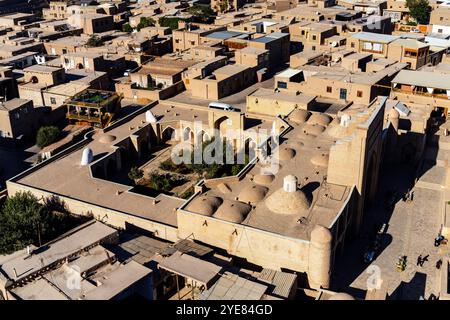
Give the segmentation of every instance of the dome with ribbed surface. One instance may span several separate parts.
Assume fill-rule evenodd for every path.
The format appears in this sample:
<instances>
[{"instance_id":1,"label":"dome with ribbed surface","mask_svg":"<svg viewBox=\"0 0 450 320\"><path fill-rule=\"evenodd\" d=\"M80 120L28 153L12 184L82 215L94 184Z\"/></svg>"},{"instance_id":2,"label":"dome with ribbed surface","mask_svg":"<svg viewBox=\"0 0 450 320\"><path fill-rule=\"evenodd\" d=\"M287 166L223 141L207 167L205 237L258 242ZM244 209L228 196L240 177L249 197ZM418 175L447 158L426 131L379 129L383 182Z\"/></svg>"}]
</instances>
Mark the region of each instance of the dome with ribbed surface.
<instances>
[{"instance_id":1,"label":"dome with ribbed surface","mask_svg":"<svg viewBox=\"0 0 450 320\"><path fill-rule=\"evenodd\" d=\"M307 122L310 124L315 124L319 125L326 126L331 122L332 118L329 116L325 114L317 113L313 113Z\"/></svg>"},{"instance_id":2,"label":"dome with ribbed surface","mask_svg":"<svg viewBox=\"0 0 450 320\"><path fill-rule=\"evenodd\" d=\"M294 148L298 150L302 148L303 146L304 148L304 143L300 141L292 141L294 142L290 142L289 145L289 146Z\"/></svg>"},{"instance_id":3,"label":"dome with ribbed surface","mask_svg":"<svg viewBox=\"0 0 450 320\"><path fill-rule=\"evenodd\" d=\"M187 211L195 212L196 213L207 216L212 216L217 209L222 203L223 202L221 198L204 195L194 199L186 208Z\"/></svg>"},{"instance_id":4,"label":"dome with ribbed surface","mask_svg":"<svg viewBox=\"0 0 450 320\"><path fill-rule=\"evenodd\" d=\"M274 149L274 153L279 160L288 160L292 159L295 155L295 150L291 148L287 147L281 147L275 150Z\"/></svg>"},{"instance_id":5,"label":"dome with ribbed surface","mask_svg":"<svg viewBox=\"0 0 450 320\"><path fill-rule=\"evenodd\" d=\"M270 195L265 201L266 206L273 212L280 214L296 214L303 213L308 210L311 204L309 200L303 192L299 190L294 186L292 190L288 190L283 187L279 189ZM290 178L290 175L284 179ZM287 185L290 187L290 184Z\"/></svg>"},{"instance_id":6,"label":"dome with ribbed surface","mask_svg":"<svg viewBox=\"0 0 450 320\"><path fill-rule=\"evenodd\" d=\"M251 203L253 204L258 202L262 200L266 196L268 189L267 187L255 185L250 185L245 188L239 193L238 200L243 202L246 203Z\"/></svg>"},{"instance_id":7,"label":"dome with ribbed surface","mask_svg":"<svg viewBox=\"0 0 450 320\"><path fill-rule=\"evenodd\" d=\"M326 133L330 136L334 138L339 139L343 138L349 135L348 132L348 128L340 125L330 125L327 130Z\"/></svg>"},{"instance_id":8,"label":"dome with ribbed surface","mask_svg":"<svg viewBox=\"0 0 450 320\"><path fill-rule=\"evenodd\" d=\"M264 186L270 185L273 181L275 177L273 174L257 174L259 175L255 175L253 179L253 182L259 185L263 185Z\"/></svg>"},{"instance_id":9,"label":"dome with ribbed surface","mask_svg":"<svg viewBox=\"0 0 450 320\"><path fill-rule=\"evenodd\" d=\"M221 206L217 210L213 217L235 223L240 223L245 220L246 217L251 210L251 206L245 203L239 201L225 200Z\"/></svg>"},{"instance_id":10,"label":"dome with ribbed surface","mask_svg":"<svg viewBox=\"0 0 450 320\"><path fill-rule=\"evenodd\" d=\"M313 136L317 136L324 132L325 131L325 127L321 125L313 124L306 124L303 128L303 133L309 135Z\"/></svg>"},{"instance_id":11,"label":"dome with ribbed surface","mask_svg":"<svg viewBox=\"0 0 450 320\"><path fill-rule=\"evenodd\" d=\"M299 124L303 123L307 121L310 115L310 112L307 111L302 109L296 109L289 114L288 119L293 122Z\"/></svg>"},{"instance_id":12,"label":"dome with ribbed surface","mask_svg":"<svg viewBox=\"0 0 450 320\"><path fill-rule=\"evenodd\" d=\"M325 153L321 154L319 154L312 157L310 161L315 166L322 167L326 167L328 166L329 158L329 154Z\"/></svg>"},{"instance_id":13,"label":"dome with ribbed surface","mask_svg":"<svg viewBox=\"0 0 450 320\"><path fill-rule=\"evenodd\" d=\"M107 134L103 134L99 137L98 141L101 143L107 144L111 143L116 140L116 137L112 135Z\"/></svg>"},{"instance_id":14,"label":"dome with ribbed surface","mask_svg":"<svg viewBox=\"0 0 450 320\"><path fill-rule=\"evenodd\" d=\"M345 293L337 293L330 297L328 300L355 300L354 297L349 294Z\"/></svg>"}]
</instances>

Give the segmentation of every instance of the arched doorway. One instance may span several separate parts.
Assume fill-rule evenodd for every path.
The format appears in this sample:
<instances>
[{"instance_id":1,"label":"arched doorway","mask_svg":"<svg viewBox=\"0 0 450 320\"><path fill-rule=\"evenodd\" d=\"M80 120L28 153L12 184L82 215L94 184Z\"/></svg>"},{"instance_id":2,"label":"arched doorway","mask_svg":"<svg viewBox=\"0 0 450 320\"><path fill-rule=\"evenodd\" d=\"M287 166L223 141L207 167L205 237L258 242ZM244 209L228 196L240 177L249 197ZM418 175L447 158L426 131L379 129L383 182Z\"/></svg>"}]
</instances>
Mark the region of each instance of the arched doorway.
<instances>
[{"instance_id":1,"label":"arched doorway","mask_svg":"<svg viewBox=\"0 0 450 320\"><path fill-rule=\"evenodd\" d=\"M38 78L36 76L32 76L30 80L32 84L33 83L35 84L39 82Z\"/></svg>"},{"instance_id":2,"label":"arched doorway","mask_svg":"<svg viewBox=\"0 0 450 320\"><path fill-rule=\"evenodd\" d=\"M215 134L219 133L221 137L225 137L226 135L226 131L229 125L229 122L232 120L225 116L220 117L222 118L217 119L214 123L214 129L218 130L217 131Z\"/></svg>"},{"instance_id":3,"label":"arched doorway","mask_svg":"<svg viewBox=\"0 0 450 320\"><path fill-rule=\"evenodd\" d=\"M248 161L249 160L253 159L256 155L256 149L257 145L255 141L251 138L247 138L245 142L244 147L245 156L248 157Z\"/></svg>"},{"instance_id":4,"label":"arched doorway","mask_svg":"<svg viewBox=\"0 0 450 320\"><path fill-rule=\"evenodd\" d=\"M163 142L170 141L174 141L175 139L175 129L173 129L173 128L169 126L165 128L162 133L162 140Z\"/></svg>"},{"instance_id":5,"label":"arched doorway","mask_svg":"<svg viewBox=\"0 0 450 320\"><path fill-rule=\"evenodd\" d=\"M197 136L196 140L196 144L199 145L210 140L210 136L203 130L202 130L198 132L196 136Z\"/></svg>"},{"instance_id":6,"label":"arched doorway","mask_svg":"<svg viewBox=\"0 0 450 320\"><path fill-rule=\"evenodd\" d=\"M185 127L183 131L183 141L186 142L191 142L189 143L194 144L194 133L189 127Z\"/></svg>"}]
</instances>

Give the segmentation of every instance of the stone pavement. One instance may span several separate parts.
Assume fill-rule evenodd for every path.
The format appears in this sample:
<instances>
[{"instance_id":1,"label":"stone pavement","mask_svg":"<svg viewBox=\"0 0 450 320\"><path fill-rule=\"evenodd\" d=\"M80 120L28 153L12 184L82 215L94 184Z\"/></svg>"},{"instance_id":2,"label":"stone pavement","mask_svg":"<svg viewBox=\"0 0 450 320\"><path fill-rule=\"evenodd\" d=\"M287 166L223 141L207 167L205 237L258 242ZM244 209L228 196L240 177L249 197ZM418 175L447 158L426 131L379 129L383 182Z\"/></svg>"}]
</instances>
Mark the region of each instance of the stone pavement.
<instances>
[{"instance_id":1,"label":"stone pavement","mask_svg":"<svg viewBox=\"0 0 450 320\"><path fill-rule=\"evenodd\" d=\"M439 273L435 267L436 261L443 255L434 245L434 239L440 230L441 218L444 196L444 189L432 181L422 185L419 180L414 189L414 199L410 204L399 199L391 215L384 207L385 191L391 189L395 189L402 193L407 191L413 184L414 170L405 166L398 166L394 168L384 168L380 179L380 187L375 205L368 213L367 222L363 232L363 236L350 244L336 268L335 281L337 288L363 298L368 287L368 280L373 279L373 270L379 270L381 278L387 287L388 299L416 300L423 296L426 300L432 293L437 296L439 292ZM370 266L364 264L362 257L366 246L369 242L368 233L372 230L374 225L380 223L388 223L387 231L382 241L382 250ZM402 272L397 271L396 264L400 255L406 255L408 261L406 270ZM424 256L429 255L428 260L422 267L416 265L418 255Z\"/></svg>"}]
</instances>

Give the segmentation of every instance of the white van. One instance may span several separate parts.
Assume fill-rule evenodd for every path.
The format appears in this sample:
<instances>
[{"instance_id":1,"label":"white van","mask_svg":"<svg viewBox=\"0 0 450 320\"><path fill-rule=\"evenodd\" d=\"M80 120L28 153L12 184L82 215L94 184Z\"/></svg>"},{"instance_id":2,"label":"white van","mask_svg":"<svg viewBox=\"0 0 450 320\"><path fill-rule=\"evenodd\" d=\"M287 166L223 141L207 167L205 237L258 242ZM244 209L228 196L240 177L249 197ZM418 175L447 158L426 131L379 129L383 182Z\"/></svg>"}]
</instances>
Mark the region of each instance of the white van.
<instances>
[{"instance_id":1,"label":"white van","mask_svg":"<svg viewBox=\"0 0 450 320\"><path fill-rule=\"evenodd\" d=\"M238 111L234 107L230 105L225 103L215 102L211 102L208 107L211 108L223 110L228 111Z\"/></svg>"}]
</instances>

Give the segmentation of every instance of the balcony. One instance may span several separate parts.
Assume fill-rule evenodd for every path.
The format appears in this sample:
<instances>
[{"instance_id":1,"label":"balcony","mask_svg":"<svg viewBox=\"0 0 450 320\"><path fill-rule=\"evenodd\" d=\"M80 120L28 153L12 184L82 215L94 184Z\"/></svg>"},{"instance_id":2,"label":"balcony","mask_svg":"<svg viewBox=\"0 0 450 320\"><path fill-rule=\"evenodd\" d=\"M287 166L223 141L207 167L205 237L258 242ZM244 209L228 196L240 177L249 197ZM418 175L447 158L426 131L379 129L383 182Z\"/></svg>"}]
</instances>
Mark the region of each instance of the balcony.
<instances>
[{"instance_id":1,"label":"balcony","mask_svg":"<svg viewBox=\"0 0 450 320\"><path fill-rule=\"evenodd\" d=\"M76 113L68 113L67 116L68 119L83 121L94 122L101 122L101 117L97 116L93 116L80 114Z\"/></svg>"}]
</instances>

